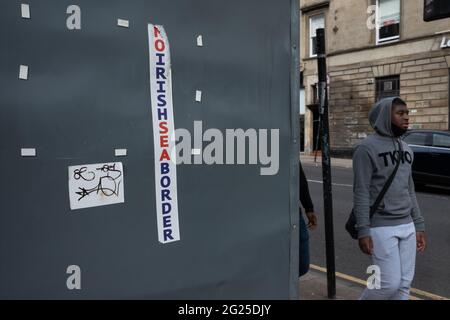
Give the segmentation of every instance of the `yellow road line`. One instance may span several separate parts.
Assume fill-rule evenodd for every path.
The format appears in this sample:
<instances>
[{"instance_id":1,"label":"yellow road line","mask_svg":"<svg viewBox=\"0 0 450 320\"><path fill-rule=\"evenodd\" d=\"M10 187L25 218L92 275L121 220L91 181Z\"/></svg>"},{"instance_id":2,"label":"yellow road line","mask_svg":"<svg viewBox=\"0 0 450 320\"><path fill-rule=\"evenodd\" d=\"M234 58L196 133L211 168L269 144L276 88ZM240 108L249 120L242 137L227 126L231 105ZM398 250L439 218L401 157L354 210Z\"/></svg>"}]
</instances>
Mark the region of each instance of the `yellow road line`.
<instances>
[{"instance_id":1,"label":"yellow road line","mask_svg":"<svg viewBox=\"0 0 450 320\"><path fill-rule=\"evenodd\" d=\"M421 290L413 288L411 288L411 292L417 295L428 298L434 300L450 300L449 298L447 298L434 294ZM366 281L357 278L349 275L338 272L336 272L336 276L342 279L356 283L357 283L366 287L367 283ZM313 265L311 263L310 268L320 272L326 273L327 269L319 266ZM412 300L422 300L419 298L411 295L410 298Z\"/></svg>"},{"instance_id":2,"label":"yellow road line","mask_svg":"<svg viewBox=\"0 0 450 320\"><path fill-rule=\"evenodd\" d=\"M444 297L434 294L428 292L413 288L411 288L410 291L418 295L423 296L429 298L433 300L450 300L449 298Z\"/></svg>"}]
</instances>

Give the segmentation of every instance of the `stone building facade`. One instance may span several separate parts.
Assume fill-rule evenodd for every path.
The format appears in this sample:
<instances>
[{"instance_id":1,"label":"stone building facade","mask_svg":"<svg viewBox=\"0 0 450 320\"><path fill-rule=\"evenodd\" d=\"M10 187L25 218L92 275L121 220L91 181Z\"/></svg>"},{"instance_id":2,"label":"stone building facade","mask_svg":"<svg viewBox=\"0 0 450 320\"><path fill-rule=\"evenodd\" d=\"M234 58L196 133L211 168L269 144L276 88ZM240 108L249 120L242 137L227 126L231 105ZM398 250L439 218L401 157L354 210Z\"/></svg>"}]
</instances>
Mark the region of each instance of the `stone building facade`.
<instances>
[{"instance_id":1,"label":"stone building facade","mask_svg":"<svg viewBox=\"0 0 450 320\"><path fill-rule=\"evenodd\" d=\"M385 96L400 95L409 105L412 128L420 128L449 130L449 108L450 32L450 18L429 22L423 22L423 0L335 0L325 1L303 0L301 4L301 42L302 46L301 57L307 110L305 114L305 151L310 154L317 146L315 138L317 129L317 61L311 50L313 43L311 29L317 25L325 27L327 40L329 91L330 133L332 153L340 155L350 155L355 144L372 132L368 120L368 113L372 105L379 99ZM370 28L380 15L385 17L385 26Z\"/></svg>"}]
</instances>

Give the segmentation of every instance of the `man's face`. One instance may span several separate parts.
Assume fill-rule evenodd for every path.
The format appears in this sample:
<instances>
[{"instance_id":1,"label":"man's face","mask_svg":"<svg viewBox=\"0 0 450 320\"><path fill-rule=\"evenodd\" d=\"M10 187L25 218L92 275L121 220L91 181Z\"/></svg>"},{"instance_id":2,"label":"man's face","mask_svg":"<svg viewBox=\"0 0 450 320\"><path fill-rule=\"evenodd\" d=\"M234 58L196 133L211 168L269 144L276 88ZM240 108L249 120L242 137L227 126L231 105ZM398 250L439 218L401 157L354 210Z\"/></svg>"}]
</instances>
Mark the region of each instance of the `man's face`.
<instances>
[{"instance_id":1,"label":"man's face","mask_svg":"<svg viewBox=\"0 0 450 320\"><path fill-rule=\"evenodd\" d=\"M394 104L392 108L391 118L391 122L398 127L404 129L408 129L409 127L409 111L407 106L405 105Z\"/></svg>"}]
</instances>

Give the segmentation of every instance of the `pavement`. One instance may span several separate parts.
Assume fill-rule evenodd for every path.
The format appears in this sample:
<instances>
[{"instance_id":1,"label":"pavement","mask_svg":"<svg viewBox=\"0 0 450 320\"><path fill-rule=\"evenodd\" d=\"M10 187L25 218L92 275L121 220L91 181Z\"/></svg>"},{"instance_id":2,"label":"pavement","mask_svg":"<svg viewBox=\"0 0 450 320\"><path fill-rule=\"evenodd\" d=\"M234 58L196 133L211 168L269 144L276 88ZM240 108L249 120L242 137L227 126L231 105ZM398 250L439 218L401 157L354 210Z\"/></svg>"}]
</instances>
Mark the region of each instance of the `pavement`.
<instances>
[{"instance_id":1,"label":"pavement","mask_svg":"<svg viewBox=\"0 0 450 320\"><path fill-rule=\"evenodd\" d=\"M308 155L301 153L300 156L300 160L303 165L303 163L308 164L312 164L317 166L321 166L322 164L322 159L321 155L318 155L316 159L314 156ZM345 168L352 168L352 159L331 158L330 163L331 161L331 166L333 166Z\"/></svg>"},{"instance_id":2,"label":"pavement","mask_svg":"<svg viewBox=\"0 0 450 320\"><path fill-rule=\"evenodd\" d=\"M326 270L312 265L309 272L300 278L299 283L300 300L327 300L328 298L327 279ZM337 276L336 277L336 297L333 299L340 300L357 300L361 295L364 289L363 285L354 281L346 280ZM322 166L322 159L321 155L316 156L307 155L302 153L300 156L300 160L302 164L308 164L318 166ZM352 160L350 159L331 158L330 162L332 166L347 168L352 168Z\"/></svg>"},{"instance_id":3,"label":"pavement","mask_svg":"<svg viewBox=\"0 0 450 320\"><path fill-rule=\"evenodd\" d=\"M311 265L308 273L300 278L299 283L300 300L328 300L328 291L326 270L317 266ZM365 287L364 282L358 279L338 273L336 275L336 293L335 300L358 300L362 293ZM320 154L316 157L310 155L300 154L300 163L318 166L318 167L322 165L322 158ZM333 167L352 168L352 159L331 158L330 162Z\"/></svg>"},{"instance_id":4,"label":"pavement","mask_svg":"<svg viewBox=\"0 0 450 320\"><path fill-rule=\"evenodd\" d=\"M327 292L328 292L327 285L327 276L325 270L320 270L317 267L311 266L310 271L305 275L300 278L299 283L300 300L329 300ZM336 295L335 300L358 300L364 289L363 283L358 283L354 281L347 280L341 277L337 273L336 278Z\"/></svg>"}]
</instances>

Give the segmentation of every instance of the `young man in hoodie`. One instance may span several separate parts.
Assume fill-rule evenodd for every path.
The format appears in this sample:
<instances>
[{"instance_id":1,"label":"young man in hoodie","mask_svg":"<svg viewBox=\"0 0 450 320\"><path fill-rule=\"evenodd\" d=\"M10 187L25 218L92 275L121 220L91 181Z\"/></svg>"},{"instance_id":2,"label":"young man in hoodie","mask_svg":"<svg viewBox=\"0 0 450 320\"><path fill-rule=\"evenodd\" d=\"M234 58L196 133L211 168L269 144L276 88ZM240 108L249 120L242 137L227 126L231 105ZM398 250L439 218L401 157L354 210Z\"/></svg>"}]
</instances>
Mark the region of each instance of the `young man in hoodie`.
<instances>
[{"instance_id":1,"label":"young man in hoodie","mask_svg":"<svg viewBox=\"0 0 450 320\"><path fill-rule=\"evenodd\" d=\"M398 300L409 300L409 293L415 270L416 250L423 253L426 245L424 220L421 214L416 198L411 170L414 154L408 145L400 139L407 130L409 125L409 113L406 103L399 98L385 98L375 104L369 114L370 123L375 132L360 143L356 148L353 159L354 181L354 208L356 216L360 250L364 253L372 256L373 265L378 266L380 271L380 288L370 289L366 288L361 297L362 300L372 299L381 300L387 299ZM371 219L370 208L374 203L396 166L398 160L400 165L393 181Z\"/></svg>"}]
</instances>

